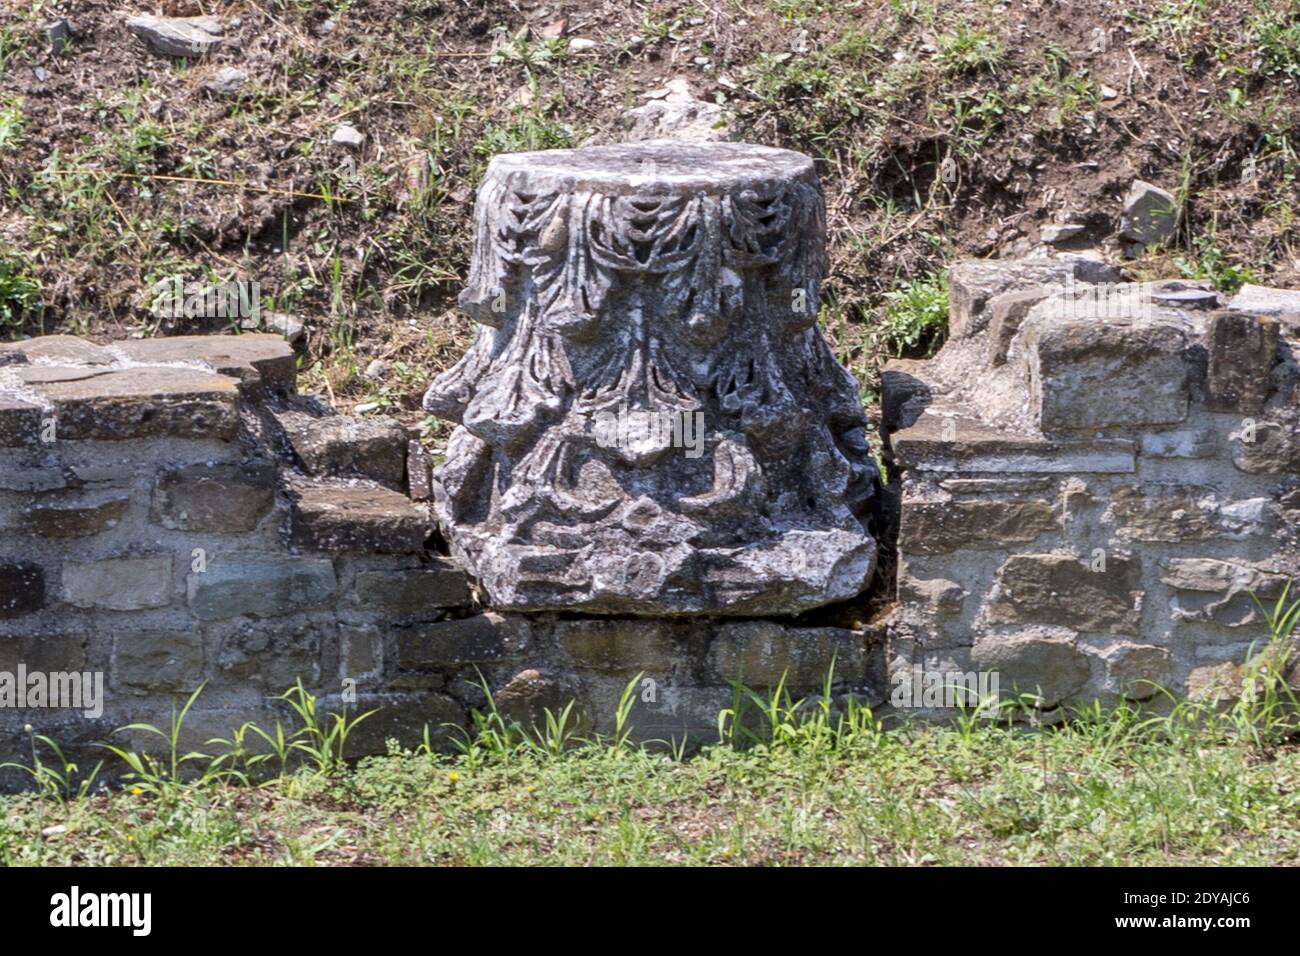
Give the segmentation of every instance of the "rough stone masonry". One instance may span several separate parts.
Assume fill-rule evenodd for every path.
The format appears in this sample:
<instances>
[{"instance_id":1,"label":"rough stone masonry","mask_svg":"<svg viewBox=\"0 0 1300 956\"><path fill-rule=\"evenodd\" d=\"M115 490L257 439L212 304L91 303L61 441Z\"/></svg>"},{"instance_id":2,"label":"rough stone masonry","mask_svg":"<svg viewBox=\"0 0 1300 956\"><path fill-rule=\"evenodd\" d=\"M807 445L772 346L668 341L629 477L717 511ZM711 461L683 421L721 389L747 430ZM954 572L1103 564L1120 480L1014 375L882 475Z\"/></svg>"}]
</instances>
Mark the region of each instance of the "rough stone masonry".
<instances>
[{"instance_id":1,"label":"rough stone masonry","mask_svg":"<svg viewBox=\"0 0 1300 956\"><path fill-rule=\"evenodd\" d=\"M848 626L877 554L871 518L880 506L855 387L814 327L822 258L821 198L806 157L720 143L694 150L655 145L496 162L480 196L474 268L463 302L483 325L474 348L430 390L429 406L459 421L444 467L433 473L430 450L390 419L346 417L295 391L296 355L279 336L253 334L130 341L102 346L59 335L0 345L0 673L92 671L106 675L104 715L0 707L0 754L22 756L29 722L93 765L114 728L136 721L160 723L203 682L184 745L199 747L245 722L288 716L273 696L300 679L326 709L381 707L351 741L359 754L463 724L489 688L502 710L528 724L575 698L582 729L607 729L621 690L635 678L634 732L644 739L711 735L734 682L815 694L834 662L833 693L885 704L893 676L924 670L998 670L1002 691L1033 691L1048 711L1066 701L1151 699L1158 684L1179 693L1230 693L1252 644L1264 638L1252 596L1274 597L1300 566L1300 294L1248 286L1229 301L1199 283L1116 284L1109 266L1081 257L958 263L952 271L951 340L932 362L893 362L884 373L884 427L892 469L900 475L897 605L886 624ZM593 423L655 420L702 415L698 457L663 431L592 431Z\"/></svg>"},{"instance_id":2,"label":"rough stone masonry","mask_svg":"<svg viewBox=\"0 0 1300 956\"><path fill-rule=\"evenodd\" d=\"M1163 688L1177 694L1228 696L1241 690L1241 663L1270 636L1254 598L1273 600L1300 570L1300 294L1247 286L1231 300L1196 282L1118 284L1111 268L1087 258L1063 257L1011 262L967 261L951 271L950 340L933 361L895 361L884 370L883 413L895 464L902 472L897 608L889 624L887 669L998 670L1003 690L1035 694L1047 710L1065 702L1149 700Z\"/></svg>"}]
</instances>

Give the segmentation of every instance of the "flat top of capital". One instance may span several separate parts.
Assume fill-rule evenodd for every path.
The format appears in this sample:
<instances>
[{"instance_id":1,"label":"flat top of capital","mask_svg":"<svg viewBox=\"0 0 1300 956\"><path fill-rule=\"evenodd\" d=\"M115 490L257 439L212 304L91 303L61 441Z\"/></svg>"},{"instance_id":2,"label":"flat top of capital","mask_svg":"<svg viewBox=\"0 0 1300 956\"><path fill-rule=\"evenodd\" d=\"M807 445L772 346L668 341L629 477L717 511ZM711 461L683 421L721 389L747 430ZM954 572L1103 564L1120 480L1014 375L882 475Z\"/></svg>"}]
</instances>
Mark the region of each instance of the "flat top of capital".
<instances>
[{"instance_id":1,"label":"flat top of capital","mask_svg":"<svg viewBox=\"0 0 1300 956\"><path fill-rule=\"evenodd\" d=\"M525 188L546 191L552 189L593 191L608 194L636 192L695 192L730 193L747 188L769 188L797 180L816 185L817 179L811 158L795 151L744 143L655 140L634 143L497 155L490 163L487 175L517 189Z\"/></svg>"}]
</instances>

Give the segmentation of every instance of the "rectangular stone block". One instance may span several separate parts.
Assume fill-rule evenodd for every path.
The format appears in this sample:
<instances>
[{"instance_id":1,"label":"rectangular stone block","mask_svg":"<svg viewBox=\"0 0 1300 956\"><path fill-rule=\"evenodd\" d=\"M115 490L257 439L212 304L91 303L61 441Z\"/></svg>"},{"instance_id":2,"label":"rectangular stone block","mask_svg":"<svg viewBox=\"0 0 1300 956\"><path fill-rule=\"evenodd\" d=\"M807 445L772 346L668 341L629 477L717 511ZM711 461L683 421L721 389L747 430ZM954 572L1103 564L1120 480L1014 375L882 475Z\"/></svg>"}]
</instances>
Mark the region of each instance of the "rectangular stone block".
<instances>
[{"instance_id":1,"label":"rectangular stone block","mask_svg":"<svg viewBox=\"0 0 1300 956\"><path fill-rule=\"evenodd\" d=\"M433 523L426 508L412 503L405 495L377 486L346 484L341 481L318 485L305 485L295 488L292 523L294 543L305 548L327 551L357 551L412 554L422 552Z\"/></svg>"},{"instance_id":2,"label":"rectangular stone block","mask_svg":"<svg viewBox=\"0 0 1300 956\"><path fill-rule=\"evenodd\" d=\"M1010 634L982 634L971 650L971 665L977 671L997 673L1000 694L1005 700L1015 694L1033 694L1039 697L1039 706L1044 709L1053 707L1071 698L1083 689L1090 676L1090 668L1086 657L1078 647L1071 631L1052 628L1032 627Z\"/></svg>"},{"instance_id":3,"label":"rectangular stone block","mask_svg":"<svg viewBox=\"0 0 1300 956\"><path fill-rule=\"evenodd\" d=\"M913 426L892 435L890 441L897 462L903 467L923 472L959 472L966 473L1027 474L1133 473L1136 467L1135 444L1127 439L1099 439L1087 441L1050 440L998 431L976 421L957 417L950 427L939 413L927 412Z\"/></svg>"},{"instance_id":4,"label":"rectangular stone block","mask_svg":"<svg viewBox=\"0 0 1300 956\"><path fill-rule=\"evenodd\" d=\"M16 674L20 665L24 666L28 672L79 672L88 669L87 647L88 639L85 634L62 633L47 635L27 635L9 638L0 638L0 671Z\"/></svg>"},{"instance_id":5,"label":"rectangular stone block","mask_svg":"<svg viewBox=\"0 0 1300 956\"><path fill-rule=\"evenodd\" d=\"M438 558L430 566L406 569L361 571L357 574L355 589L357 601L366 607L381 607L406 615L415 615L441 608L465 606L471 602L466 575L450 561Z\"/></svg>"},{"instance_id":6,"label":"rectangular stone block","mask_svg":"<svg viewBox=\"0 0 1300 956\"><path fill-rule=\"evenodd\" d=\"M1254 416L1262 410L1270 389L1271 371L1277 357L1279 337L1279 325L1276 319L1244 313L1225 311L1212 315L1207 326L1206 345L1208 353L1206 404L1210 409Z\"/></svg>"},{"instance_id":7,"label":"rectangular stone block","mask_svg":"<svg viewBox=\"0 0 1300 956\"><path fill-rule=\"evenodd\" d=\"M360 680L379 675L383 669L383 639L377 628L367 627L342 626L339 630L339 680Z\"/></svg>"},{"instance_id":8,"label":"rectangular stone block","mask_svg":"<svg viewBox=\"0 0 1300 956\"><path fill-rule=\"evenodd\" d=\"M275 467L267 463L203 464L165 471L158 476L153 494L150 517L152 522L168 529L195 532L236 533L252 531L273 506L275 494Z\"/></svg>"},{"instance_id":9,"label":"rectangular stone block","mask_svg":"<svg viewBox=\"0 0 1300 956\"><path fill-rule=\"evenodd\" d=\"M671 672L675 664L687 657L683 646L678 646L677 637L684 634L683 628L667 621L613 618L558 622L556 626L556 641L578 666L608 673L662 675Z\"/></svg>"},{"instance_id":10,"label":"rectangular stone block","mask_svg":"<svg viewBox=\"0 0 1300 956\"><path fill-rule=\"evenodd\" d=\"M1052 504L1040 499L1016 500L953 500L917 501L904 498L901 514L900 550L906 553L947 553L965 548L975 549L1006 548L1012 545L1028 543L1057 527Z\"/></svg>"},{"instance_id":11,"label":"rectangular stone block","mask_svg":"<svg viewBox=\"0 0 1300 956\"><path fill-rule=\"evenodd\" d=\"M173 557L169 554L140 557L119 557L87 562L64 562L62 579L64 600L77 607L127 611L167 606L171 601L173 592Z\"/></svg>"},{"instance_id":12,"label":"rectangular stone block","mask_svg":"<svg viewBox=\"0 0 1300 956\"><path fill-rule=\"evenodd\" d=\"M244 388L264 387L279 391L292 392L295 388L297 359L294 352L281 335L266 333L246 333L238 335L194 335L123 341L116 343L115 348L136 362L148 363L201 362L218 374L238 380Z\"/></svg>"},{"instance_id":13,"label":"rectangular stone block","mask_svg":"<svg viewBox=\"0 0 1300 956\"><path fill-rule=\"evenodd\" d=\"M1056 625L1083 631L1137 635L1140 624L1143 592L1140 588L1140 567L1136 558L1108 554L1100 568L1075 556L1059 554L1025 554L1011 556L998 570L994 589L986 605L988 620L995 623Z\"/></svg>"},{"instance_id":14,"label":"rectangular stone block","mask_svg":"<svg viewBox=\"0 0 1300 956\"><path fill-rule=\"evenodd\" d=\"M860 682L866 675L867 642L864 633L835 627L792 628L772 621L746 621L726 624L719 628L709 647L706 666L711 679L727 685L738 679L751 688L768 688L778 686L784 674L787 688L793 693L805 693L820 687L834 664L833 678L836 684Z\"/></svg>"},{"instance_id":15,"label":"rectangular stone block","mask_svg":"<svg viewBox=\"0 0 1300 956\"><path fill-rule=\"evenodd\" d=\"M188 368L144 367L113 369L87 367L30 366L17 372L23 382L55 406L57 440L120 440L159 437L231 440L239 427L238 385L232 378Z\"/></svg>"},{"instance_id":16,"label":"rectangular stone block","mask_svg":"<svg viewBox=\"0 0 1300 956\"><path fill-rule=\"evenodd\" d=\"M46 581L43 569L38 564L22 561L0 561L0 619L13 618L38 611L46 605Z\"/></svg>"},{"instance_id":17,"label":"rectangular stone block","mask_svg":"<svg viewBox=\"0 0 1300 956\"><path fill-rule=\"evenodd\" d=\"M1217 442L1215 434L1209 429L1179 429L1177 430L1144 433L1140 439L1141 454L1149 457L1195 459L1215 457Z\"/></svg>"},{"instance_id":18,"label":"rectangular stone block","mask_svg":"<svg viewBox=\"0 0 1300 956\"><path fill-rule=\"evenodd\" d=\"M526 631L515 622L491 612L422 626L400 636L398 642L399 660L402 666L435 666L458 667L462 665L498 661L520 653L526 645Z\"/></svg>"},{"instance_id":19,"label":"rectangular stone block","mask_svg":"<svg viewBox=\"0 0 1300 956\"><path fill-rule=\"evenodd\" d=\"M114 528L125 516L130 503L129 496L116 496L97 501L84 498L64 497L51 501L40 501L25 508L19 514L17 524L19 530L48 538L74 538L91 536Z\"/></svg>"},{"instance_id":20,"label":"rectangular stone block","mask_svg":"<svg viewBox=\"0 0 1300 956\"><path fill-rule=\"evenodd\" d=\"M203 680L204 655L202 638L197 631L151 631L119 632L113 638L112 665L113 686L137 691L192 692Z\"/></svg>"},{"instance_id":21,"label":"rectangular stone block","mask_svg":"<svg viewBox=\"0 0 1300 956\"><path fill-rule=\"evenodd\" d=\"M356 477L370 479L394 491L403 491L406 486L408 439L405 428L391 419L333 415L314 417L303 412L293 410L276 414L276 419L303 469L307 474L318 477Z\"/></svg>"},{"instance_id":22,"label":"rectangular stone block","mask_svg":"<svg viewBox=\"0 0 1300 956\"><path fill-rule=\"evenodd\" d=\"M220 620L246 615L272 617L323 604L334 596L337 582L332 562L329 558L266 554L225 553L209 557L205 571L191 571L187 579L188 604L195 616L204 621Z\"/></svg>"},{"instance_id":23,"label":"rectangular stone block","mask_svg":"<svg viewBox=\"0 0 1300 956\"><path fill-rule=\"evenodd\" d=\"M332 624L276 622L249 622L225 633L216 654L216 664L221 679L239 684L253 683L271 693L279 693L294 686L299 679L309 691L319 692L322 673L322 648L336 645L336 633ZM330 680L329 690L334 690L339 686ZM338 666L334 663L329 672Z\"/></svg>"},{"instance_id":24,"label":"rectangular stone block","mask_svg":"<svg viewBox=\"0 0 1300 956\"><path fill-rule=\"evenodd\" d=\"M1209 486L1148 483L1117 488L1110 495L1108 513L1122 539L1132 541L1171 543L1186 541L1269 533L1275 520L1269 499L1224 500L1214 488Z\"/></svg>"},{"instance_id":25,"label":"rectangular stone block","mask_svg":"<svg viewBox=\"0 0 1300 956\"><path fill-rule=\"evenodd\" d=\"M1041 286L1066 286L1073 283L1118 282L1120 277L1118 272L1106 264L1088 259L1063 257L1019 260L966 260L955 263L949 273L950 297L949 331L953 338L977 334L988 326L991 314L988 304L994 297L1010 291L1018 291Z\"/></svg>"},{"instance_id":26,"label":"rectangular stone block","mask_svg":"<svg viewBox=\"0 0 1300 956\"><path fill-rule=\"evenodd\" d=\"M1249 313L1259 316L1269 316L1277 318L1281 324L1289 328L1292 335L1300 334L1300 290L1275 289L1247 283L1243 285L1239 291L1229 302L1227 308L1233 311Z\"/></svg>"},{"instance_id":27,"label":"rectangular stone block","mask_svg":"<svg viewBox=\"0 0 1300 956\"><path fill-rule=\"evenodd\" d=\"M1172 423L1186 419L1189 402L1185 331L1173 324L1130 324L1092 320L1068 321L1032 321L1025 338L1030 372L1031 406L1039 425L1044 432Z\"/></svg>"}]
</instances>

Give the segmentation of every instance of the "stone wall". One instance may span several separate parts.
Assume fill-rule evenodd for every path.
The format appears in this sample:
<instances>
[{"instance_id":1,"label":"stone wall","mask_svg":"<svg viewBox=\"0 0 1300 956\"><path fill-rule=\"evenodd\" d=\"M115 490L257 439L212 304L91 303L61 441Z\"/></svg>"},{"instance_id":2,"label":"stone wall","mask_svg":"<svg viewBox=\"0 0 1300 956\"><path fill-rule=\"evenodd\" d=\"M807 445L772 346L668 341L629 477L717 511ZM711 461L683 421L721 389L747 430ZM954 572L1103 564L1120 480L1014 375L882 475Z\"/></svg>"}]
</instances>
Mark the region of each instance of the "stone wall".
<instances>
[{"instance_id":1,"label":"stone wall","mask_svg":"<svg viewBox=\"0 0 1300 956\"><path fill-rule=\"evenodd\" d=\"M908 671L998 671L1002 690L1038 692L1046 709L1067 701L1152 700L1155 683L1181 695L1230 686L1265 626L1250 594L1273 598L1300 566L1300 295L1248 287L1230 302L1196 282L1113 287L1107 268L1085 259L961 263L952 271L951 340L931 362L895 361L884 372L884 423L891 469L898 477L897 603L886 625L863 626L860 601L782 620L704 615L667 618L493 611L450 558L431 518L431 453L390 419L345 417L295 392L295 355L277 336L251 335L132 341L101 347L60 335L0 346L0 697L4 673L89 671L104 674L104 714L91 720L72 710L0 707L0 754L22 754L27 722L82 754L128 721L163 722L197 685L207 682L189 724L189 745L288 714L274 696L300 678L328 709L381 707L355 738L356 752L382 750L389 736L410 745L484 705L483 680L506 712L527 722L576 699L581 728L609 730L620 691L639 674L632 722L640 739L711 738L737 676L756 688L786 682L794 695L816 694L833 660L836 692L882 706Z\"/></svg>"},{"instance_id":2,"label":"stone wall","mask_svg":"<svg viewBox=\"0 0 1300 956\"><path fill-rule=\"evenodd\" d=\"M884 372L884 417L895 468L901 473L898 601L889 629L887 670L999 671L1001 689L1038 693L1046 709L1065 701L1150 699L1159 685L1177 694L1216 693L1241 684L1238 666L1269 633L1250 594L1273 599L1300 567L1300 399L1296 359L1300 336L1300 295L1248 286L1230 302L1203 283L1110 284L1114 273L1087 258L959 263L951 272L950 340L932 361L895 361Z\"/></svg>"},{"instance_id":3,"label":"stone wall","mask_svg":"<svg viewBox=\"0 0 1300 956\"><path fill-rule=\"evenodd\" d=\"M187 725L187 744L196 747L250 719L270 726L289 710L270 698L300 679L325 708L338 709L354 688L352 711L382 707L356 734L357 751L381 751L389 735L414 745L427 724L436 737L486 701L479 683L485 678L507 712L531 721L577 697L584 727L607 728L621 689L640 672L635 718L639 737L711 735L735 675L757 685L776 683L787 668L796 691L817 689L833 658L842 691L872 684L869 649L881 640L850 629L741 620L721 624L485 612L465 575L438 550L430 513L430 455L402 427L383 419L340 416L295 392L295 354L275 335L240 335L132 341L101 347L60 335L0 346L0 672L99 672L104 680L104 713L94 720L68 709L0 707L0 756L26 753L25 723L86 756L117 727L140 720L163 725L191 691L207 682Z\"/></svg>"}]
</instances>

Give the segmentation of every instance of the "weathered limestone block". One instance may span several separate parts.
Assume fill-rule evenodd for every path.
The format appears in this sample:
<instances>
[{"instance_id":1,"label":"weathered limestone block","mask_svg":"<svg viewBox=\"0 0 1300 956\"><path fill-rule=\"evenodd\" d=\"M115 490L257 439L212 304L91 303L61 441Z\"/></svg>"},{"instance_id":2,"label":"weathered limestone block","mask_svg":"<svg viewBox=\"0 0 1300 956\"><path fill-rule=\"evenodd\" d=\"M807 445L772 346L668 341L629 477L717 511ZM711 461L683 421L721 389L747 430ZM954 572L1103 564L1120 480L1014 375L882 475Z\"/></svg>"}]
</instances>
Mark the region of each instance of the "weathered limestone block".
<instances>
[{"instance_id":1,"label":"weathered limestone block","mask_svg":"<svg viewBox=\"0 0 1300 956\"><path fill-rule=\"evenodd\" d=\"M75 497L40 500L21 511L17 524L20 530L48 538L73 538L90 536L115 527L125 515L130 503L129 497L118 495L97 500Z\"/></svg>"},{"instance_id":2,"label":"weathered limestone block","mask_svg":"<svg viewBox=\"0 0 1300 956\"><path fill-rule=\"evenodd\" d=\"M0 396L0 447L10 447L36 444L40 439L42 419L42 410L40 406L29 402Z\"/></svg>"},{"instance_id":3,"label":"weathered limestone block","mask_svg":"<svg viewBox=\"0 0 1300 956\"><path fill-rule=\"evenodd\" d=\"M995 623L1058 625L1080 631L1120 634L1138 634L1143 596L1139 581L1139 565L1136 559L1112 554L1095 570L1092 564L1074 556L1058 554L1025 554L1012 556L998 569L995 587L986 604L988 620Z\"/></svg>"},{"instance_id":4,"label":"weathered limestone block","mask_svg":"<svg viewBox=\"0 0 1300 956\"><path fill-rule=\"evenodd\" d=\"M116 634L113 641L112 664L113 685L140 692L153 691L188 692L194 690L202 680L204 661L203 642L197 631L123 631Z\"/></svg>"},{"instance_id":5,"label":"weathered limestone block","mask_svg":"<svg viewBox=\"0 0 1300 956\"><path fill-rule=\"evenodd\" d=\"M1272 410L1258 420L1246 421L1233 435L1233 463L1239 470L1252 474L1272 475L1283 474L1300 474L1300 407L1291 406Z\"/></svg>"},{"instance_id":6,"label":"weathered limestone block","mask_svg":"<svg viewBox=\"0 0 1300 956\"><path fill-rule=\"evenodd\" d=\"M988 303L991 314L988 342L988 360L990 365L995 367L1005 363L1009 345L1031 309L1056 291L1051 286L1037 286L1029 289L1006 292L996 296Z\"/></svg>"},{"instance_id":7,"label":"weathered limestone block","mask_svg":"<svg viewBox=\"0 0 1300 956\"><path fill-rule=\"evenodd\" d=\"M307 474L322 477L366 477L395 490L404 489L408 440L404 429L396 421L336 415L314 417L298 411L289 411L276 416L292 449Z\"/></svg>"},{"instance_id":8,"label":"weathered limestone block","mask_svg":"<svg viewBox=\"0 0 1300 956\"><path fill-rule=\"evenodd\" d=\"M238 533L252 531L273 506L275 494L275 468L267 463L196 465L165 471L157 478L152 501L150 521L168 529L198 532Z\"/></svg>"},{"instance_id":9,"label":"weathered limestone block","mask_svg":"<svg viewBox=\"0 0 1300 956\"><path fill-rule=\"evenodd\" d=\"M1250 314L1225 311L1216 314L1210 319L1207 329L1208 368L1206 404L1211 409L1248 415L1258 414L1262 409L1270 389L1270 373L1275 360L1279 338L1279 322L1269 317L1257 317Z\"/></svg>"},{"instance_id":10,"label":"weathered limestone block","mask_svg":"<svg viewBox=\"0 0 1300 956\"><path fill-rule=\"evenodd\" d=\"M377 628L372 626L359 627L346 625L339 628L339 679L360 679L364 677L374 677L382 673L383 665L383 639Z\"/></svg>"},{"instance_id":11,"label":"weathered limestone block","mask_svg":"<svg viewBox=\"0 0 1300 956\"><path fill-rule=\"evenodd\" d=\"M1005 548L1009 545L1029 543L1057 526L1051 502L1030 498L1022 500L951 500L911 501L902 516L900 535L902 550L912 553L946 553L961 549Z\"/></svg>"},{"instance_id":12,"label":"weathered limestone block","mask_svg":"<svg viewBox=\"0 0 1300 956\"><path fill-rule=\"evenodd\" d=\"M435 490L435 512L456 556L478 579L494 606L513 609L571 609L610 614L791 614L859 593L873 569L877 547L865 523L877 489L856 382L836 361L816 326L819 284L825 268L823 200L812 162L798 153L747 145L657 142L496 157L478 194L471 276L460 303L481 324L476 343L458 365L435 380L424 400L426 409L457 424Z\"/></svg>"},{"instance_id":13,"label":"weathered limestone block","mask_svg":"<svg viewBox=\"0 0 1300 956\"><path fill-rule=\"evenodd\" d=\"M1202 540L1220 537L1239 538L1255 534L1268 534L1276 523L1275 504L1268 498L1255 498L1236 501L1228 500L1212 486L1148 483L1122 486L1111 491L1107 511L1117 526L1117 534L1122 540L1158 543L1173 543L1189 540Z\"/></svg>"},{"instance_id":14,"label":"weathered limestone block","mask_svg":"<svg viewBox=\"0 0 1300 956\"><path fill-rule=\"evenodd\" d=\"M20 636L0 639L0 671L16 674L21 664L30 672L41 671L48 673L53 672L82 671L87 665L87 634L62 633Z\"/></svg>"},{"instance_id":15,"label":"weathered limestone block","mask_svg":"<svg viewBox=\"0 0 1300 956\"><path fill-rule=\"evenodd\" d=\"M209 15L186 17L161 17L150 15L141 15L130 18L127 22L128 29L146 43L153 52L170 57L198 57L210 52L221 44L222 28L218 18Z\"/></svg>"},{"instance_id":16,"label":"weathered limestone block","mask_svg":"<svg viewBox=\"0 0 1300 956\"><path fill-rule=\"evenodd\" d=\"M897 461L905 467L927 472L1076 474L1081 473L1132 473L1135 469L1135 443L1126 439L1104 439L1073 441L1052 440L1001 431L972 418L927 411L910 427L893 434L891 443Z\"/></svg>"},{"instance_id":17,"label":"weathered limestone block","mask_svg":"<svg viewBox=\"0 0 1300 956\"><path fill-rule=\"evenodd\" d=\"M261 388L292 393L296 382L297 360L293 350L280 335L265 333L248 333L239 335L196 335L122 341L115 344L113 350L136 363L197 363L221 375L237 379L245 390Z\"/></svg>"},{"instance_id":18,"label":"weathered limestone block","mask_svg":"<svg viewBox=\"0 0 1300 956\"><path fill-rule=\"evenodd\" d=\"M417 628L399 638L398 653L401 666L455 666L493 662L517 656L528 647L528 626L517 618L507 618L492 611L465 618L436 623Z\"/></svg>"},{"instance_id":19,"label":"weathered limestone block","mask_svg":"<svg viewBox=\"0 0 1300 956\"><path fill-rule=\"evenodd\" d=\"M860 682L866 675L867 641L863 633L846 629L829 627L803 628L788 627L773 621L730 622L719 628L709 648L707 667L715 681L725 684L741 679L749 687L776 687L784 677L787 688L796 693L821 687L832 668L835 683Z\"/></svg>"},{"instance_id":20,"label":"weathered limestone block","mask_svg":"<svg viewBox=\"0 0 1300 956\"><path fill-rule=\"evenodd\" d=\"M406 569L361 571L357 574L354 591L357 600L361 605L382 607L407 615L423 613L432 609L464 606L470 603L468 584L464 573L451 562L444 559L436 559L430 566Z\"/></svg>"},{"instance_id":21,"label":"weathered limestone block","mask_svg":"<svg viewBox=\"0 0 1300 956\"><path fill-rule=\"evenodd\" d=\"M1178 222L1178 207L1175 197L1164 189L1140 180L1134 180L1125 198L1120 227L1121 235L1141 243L1162 243L1172 237Z\"/></svg>"},{"instance_id":22,"label":"weathered limestone block","mask_svg":"<svg viewBox=\"0 0 1300 956\"><path fill-rule=\"evenodd\" d=\"M1105 668L1104 691L1135 701L1147 700L1153 697L1163 688L1168 689L1170 666L1169 654L1166 649L1152 645L1121 641L1108 646L1101 655Z\"/></svg>"},{"instance_id":23,"label":"weathered limestone block","mask_svg":"<svg viewBox=\"0 0 1300 956\"><path fill-rule=\"evenodd\" d=\"M526 728L545 727L547 710L558 715L572 701L579 700L579 694L575 688L561 677L530 667L513 676L508 683L494 694L494 699L501 714L520 723ZM589 723L580 713L578 720L580 726Z\"/></svg>"},{"instance_id":24,"label":"weathered limestone block","mask_svg":"<svg viewBox=\"0 0 1300 956\"><path fill-rule=\"evenodd\" d=\"M171 601L173 590L173 556L169 554L140 557L117 557L88 562L64 561L62 579L64 600L77 607L129 611L167 606Z\"/></svg>"},{"instance_id":25,"label":"weathered limestone block","mask_svg":"<svg viewBox=\"0 0 1300 956\"><path fill-rule=\"evenodd\" d=\"M949 333L954 337L970 336L985 331L992 317L991 300L1004 293L1044 286L1067 289L1076 284L1119 282L1120 274L1113 267L1101 262L1081 257L1062 257L1018 260L966 260L954 264L950 271Z\"/></svg>"},{"instance_id":26,"label":"weathered limestone block","mask_svg":"<svg viewBox=\"0 0 1300 956\"><path fill-rule=\"evenodd\" d=\"M1088 318L1063 320L1044 317L1041 321L1030 320L1025 339L1031 378L1031 403L1039 424L1045 432L1178 422L1186 419L1189 401L1185 332L1174 324L1102 322Z\"/></svg>"},{"instance_id":27,"label":"weathered limestone block","mask_svg":"<svg viewBox=\"0 0 1300 956\"><path fill-rule=\"evenodd\" d=\"M57 421L57 440L121 440L168 436L185 438L230 440L239 426L239 399L236 381L228 377L194 369L167 367L114 368L34 365L21 367L14 373L21 384L52 405Z\"/></svg>"},{"instance_id":28,"label":"weathered limestone block","mask_svg":"<svg viewBox=\"0 0 1300 956\"><path fill-rule=\"evenodd\" d=\"M1247 283L1243 285L1239 291L1226 305L1229 310L1261 316L1276 317L1283 326L1289 329L1292 335L1300 334L1300 290L1274 289Z\"/></svg>"},{"instance_id":29,"label":"weathered limestone block","mask_svg":"<svg viewBox=\"0 0 1300 956\"><path fill-rule=\"evenodd\" d=\"M220 620L245 615L271 617L322 604L334 595L337 583L332 561L328 558L300 557L269 553L232 553L210 556L204 571L191 571L187 578L187 596L191 612L202 621Z\"/></svg>"},{"instance_id":30,"label":"weathered limestone block","mask_svg":"<svg viewBox=\"0 0 1300 956\"><path fill-rule=\"evenodd\" d=\"M313 625L291 627L250 624L238 628L223 637L217 655L216 663L224 679L253 683L274 694L292 687L300 678L307 687L314 687L321 678L321 653L323 640L333 642L333 628Z\"/></svg>"},{"instance_id":31,"label":"weathered limestone block","mask_svg":"<svg viewBox=\"0 0 1300 956\"><path fill-rule=\"evenodd\" d=\"M948 615L960 613L968 593L961 585L954 581L942 578L920 578L912 575L906 566L900 566L898 573L897 591L900 604L916 606L935 615Z\"/></svg>"},{"instance_id":32,"label":"weathered limestone block","mask_svg":"<svg viewBox=\"0 0 1300 956\"><path fill-rule=\"evenodd\" d=\"M688 659L684 647L689 634L680 623L664 620L633 619L589 619L558 622L555 631L557 643L577 665L606 673L631 674L643 671L652 676L670 673L678 662Z\"/></svg>"},{"instance_id":33,"label":"weathered limestone block","mask_svg":"<svg viewBox=\"0 0 1300 956\"><path fill-rule=\"evenodd\" d=\"M984 635L973 645L970 663L979 671L996 672L999 676L999 689L1004 699L1015 693L1040 695L1039 706L1044 709L1052 708L1081 690L1089 679L1090 669L1087 657L1076 645L1073 632L1054 628L1035 627L1012 633Z\"/></svg>"},{"instance_id":34,"label":"weathered limestone block","mask_svg":"<svg viewBox=\"0 0 1300 956\"><path fill-rule=\"evenodd\" d=\"M302 547L325 551L353 551L387 553L416 553L421 551L433 525L426 509L413 503L404 495L380 486L357 483L328 482L319 484L298 483L293 487L292 539Z\"/></svg>"},{"instance_id":35,"label":"weathered limestone block","mask_svg":"<svg viewBox=\"0 0 1300 956\"><path fill-rule=\"evenodd\" d=\"M1288 580L1285 574L1267 571L1248 564L1211 558L1170 558L1160 581L1176 591L1170 606L1170 616L1172 620L1205 621L1228 627L1237 627L1260 624L1263 615L1255 600L1265 602L1280 595Z\"/></svg>"},{"instance_id":36,"label":"weathered limestone block","mask_svg":"<svg viewBox=\"0 0 1300 956\"><path fill-rule=\"evenodd\" d=\"M1142 455L1155 458L1174 458L1197 459L1215 457L1219 444L1219 437L1213 430L1206 428L1187 428L1167 431L1151 432L1144 432L1140 439L1140 451Z\"/></svg>"}]
</instances>

